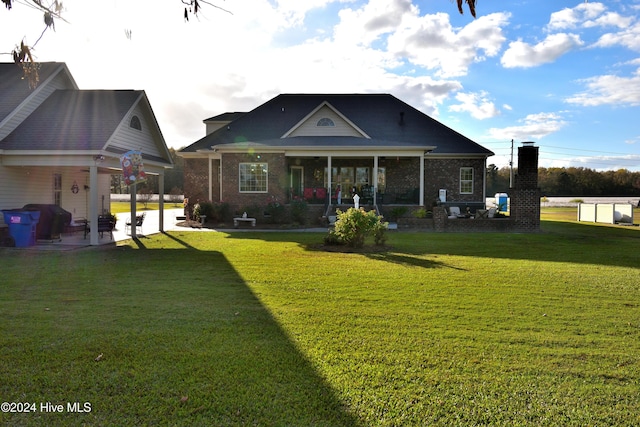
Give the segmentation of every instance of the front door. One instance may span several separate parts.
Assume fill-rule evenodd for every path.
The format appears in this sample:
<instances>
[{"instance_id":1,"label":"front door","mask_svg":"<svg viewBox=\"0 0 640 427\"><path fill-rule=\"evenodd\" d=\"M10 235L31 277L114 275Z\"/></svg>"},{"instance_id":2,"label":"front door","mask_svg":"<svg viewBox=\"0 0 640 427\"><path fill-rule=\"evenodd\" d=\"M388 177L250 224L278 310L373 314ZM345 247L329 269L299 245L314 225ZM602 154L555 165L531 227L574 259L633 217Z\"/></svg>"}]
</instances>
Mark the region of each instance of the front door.
<instances>
[{"instance_id":1,"label":"front door","mask_svg":"<svg viewBox=\"0 0 640 427\"><path fill-rule=\"evenodd\" d=\"M302 197L303 195L304 182L303 177L304 175L302 166L292 166L290 172L290 179L291 197Z\"/></svg>"}]
</instances>

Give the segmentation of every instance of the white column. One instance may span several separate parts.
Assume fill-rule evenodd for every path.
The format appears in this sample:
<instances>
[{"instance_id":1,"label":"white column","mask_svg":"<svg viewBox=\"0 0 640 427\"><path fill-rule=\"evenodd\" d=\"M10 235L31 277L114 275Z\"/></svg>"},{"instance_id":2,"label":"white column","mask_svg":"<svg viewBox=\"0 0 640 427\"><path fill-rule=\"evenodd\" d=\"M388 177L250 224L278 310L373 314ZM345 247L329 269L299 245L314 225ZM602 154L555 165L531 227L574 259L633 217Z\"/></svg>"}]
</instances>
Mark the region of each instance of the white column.
<instances>
[{"instance_id":1,"label":"white column","mask_svg":"<svg viewBox=\"0 0 640 427\"><path fill-rule=\"evenodd\" d=\"M373 195L373 201L374 207L377 203L377 194L378 174L378 170L379 160L378 155L375 155L374 158L373 174L372 178L373 182L372 181Z\"/></svg>"},{"instance_id":2,"label":"white column","mask_svg":"<svg viewBox=\"0 0 640 427\"><path fill-rule=\"evenodd\" d=\"M158 175L159 197L159 231L162 232L164 231L164 180L165 174L164 176L164 170Z\"/></svg>"},{"instance_id":3,"label":"white column","mask_svg":"<svg viewBox=\"0 0 640 427\"><path fill-rule=\"evenodd\" d=\"M213 174L212 167L212 158L208 156L208 200L212 201L212 179L213 181L212 172Z\"/></svg>"},{"instance_id":4,"label":"white column","mask_svg":"<svg viewBox=\"0 0 640 427\"><path fill-rule=\"evenodd\" d=\"M130 185L130 220L131 224L130 229L130 234L132 238L136 238L136 221L137 223L136 215L137 193L137 186L134 181L134 184Z\"/></svg>"},{"instance_id":5,"label":"white column","mask_svg":"<svg viewBox=\"0 0 640 427\"><path fill-rule=\"evenodd\" d=\"M424 155L420 155L419 157L420 165L420 185L419 200L419 204L420 206L424 206L424 173L425 175L424 166Z\"/></svg>"},{"instance_id":6,"label":"white column","mask_svg":"<svg viewBox=\"0 0 640 427\"><path fill-rule=\"evenodd\" d=\"M332 188L332 157L328 155L327 159L327 163L328 183L329 204L330 205L331 205L331 201L332 191L331 186Z\"/></svg>"},{"instance_id":7,"label":"white column","mask_svg":"<svg viewBox=\"0 0 640 427\"><path fill-rule=\"evenodd\" d=\"M89 210L90 232L90 245L99 245L98 220L98 167L94 164L89 167Z\"/></svg>"},{"instance_id":8,"label":"white column","mask_svg":"<svg viewBox=\"0 0 640 427\"><path fill-rule=\"evenodd\" d=\"M223 200L223 182L222 165L223 167L222 155L220 155L219 168L218 172L219 186L219 201L222 202Z\"/></svg>"}]
</instances>

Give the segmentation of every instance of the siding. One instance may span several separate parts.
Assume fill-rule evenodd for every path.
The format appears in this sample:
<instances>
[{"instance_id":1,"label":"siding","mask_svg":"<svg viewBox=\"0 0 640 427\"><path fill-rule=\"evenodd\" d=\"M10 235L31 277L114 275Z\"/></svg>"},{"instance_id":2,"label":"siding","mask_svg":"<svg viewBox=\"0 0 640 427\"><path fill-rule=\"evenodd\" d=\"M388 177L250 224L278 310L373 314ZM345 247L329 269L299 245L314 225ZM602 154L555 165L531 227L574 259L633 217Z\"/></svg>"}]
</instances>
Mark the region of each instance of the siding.
<instances>
[{"instance_id":1,"label":"siding","mask_svg":"<svg viewBox=\"0 0 640 427\"><path fill-rule=\"evenodd\" d=\"M89 174L76 168L20 167L6 167L0 166L0 179L3 183L2 190L0 194L0 209L13 209L20 208L29 203L54 204L53 183L53 174L62 174L61 207L70 212L74 218L88 218L89 192L83 187L89 184ZM98 177L99 184L98 195L98 210L110 210L110 175L101 173ZM78 184L79 190L75 195L71 190L74 180ZM104 195L104 204L101 200ZM0 218L1 224L4 218Z\"/></svg>"},{"instance_id":2,"label":"siding","mask_svg":"<svg viewBox=\"0 0 640 427\"><path fill-rule=\"evenodd\" d=\"M122 124L118 128L114 136L109 142L109 147L115 148L126 151L133 149L140 150L146 154L157 157L166 158L166 154L161 144L156 143L156 139L153 131L156 125L153 120L143 109L139 103L123 120ZM133 116L137 116L140 120L142 129L138 130L130 127L130 123Z\"/></svg>"},{"instance_id":3,"label":"siding","mask_svg":"<svg viewBox=\"0 0 640 427\"><path fill-rule=\"evenodd\" d=\"M19 108L15 115L11 116L0 128L0 140L1 140L11 133L20 124L57 89L73 89L74 87L68 79L65 73L61 72L56 75L48 84L41 86L33 98L29 100L26 104Z\"/></svg>"},{"instance_id":4,"label":"siding","mask_svg":"<svg viewBox=\"0 0 640 427\"><path fill-rule=\"evenodd\" d=\"M292 137L301 136L341 136L362 137L364 136L329 107L324 106L303 123L289 135ZM323 118L328 118L332 120L335 125L334 127L324 126L317 126L317 122Z\"/></svg>"}]
</instances>

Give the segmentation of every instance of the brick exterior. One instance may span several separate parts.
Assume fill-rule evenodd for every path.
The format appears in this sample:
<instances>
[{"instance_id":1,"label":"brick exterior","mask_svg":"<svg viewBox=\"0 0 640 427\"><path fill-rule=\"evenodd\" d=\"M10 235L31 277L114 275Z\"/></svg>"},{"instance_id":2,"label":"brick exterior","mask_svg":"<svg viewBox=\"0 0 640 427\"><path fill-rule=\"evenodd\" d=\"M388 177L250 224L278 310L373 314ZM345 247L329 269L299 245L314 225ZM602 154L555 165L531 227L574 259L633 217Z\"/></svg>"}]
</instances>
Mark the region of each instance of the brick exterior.
<instances>
[{"instance_id":1,"label":"brick exterior","mask_svg":"<svg viewBox=\"0 0 640 427\"><path fill-rule=\"evenodd\" d=\"M290 159L279 153L273 154L241 154L223 154L222 163L224 180L222 191L222 200L230 204L232 212L238 212L251 206L264 207L270 198L276 198L283 203L288 203L290 194L289 167L294 166L304 167L304 187L324 187L324 175L327 164L326 159L316 158ZM540 230L540 191L537 184L538 147L526 146L518 148L518 172L514 188L510 189L511 205L510 217L483 220L460 219L448 219L444 206L433 206L433 218L429 220L404 221L404 227L427 229L432 229L437 232L471 232L476 231L499 232L535 232ZM477 207L484 207L484 159L425 159L425 205L428 210L434 205L441 187L447 190L447 205L456 205L465 210L468 205L473 213ZM384 199L379 204L395 202L394 197L419 186L419 160L415 158L386 158L379 161L379 167L385 167L387 184ZM208 199L209 172L208 159L185 159L185 187L189 191L184 195L194 201ZM269 164L268 191L264 193L239 193L239 164L244 162L265 162ZM474 194L460 194L460 171L462 167L474 167ZM220 201L220 189L219 176L220 160L211 160L212 174L212 200ZM331 166L373 167L372 159L334 159ZM318 224L322 221L324 203L309 206L308 224Z\"/></svg>"},{"instance_id":2,"label":"brick exterior","mask_svg":"<svg viewBox=\"0 0 640 427\"><path fill-rule=\"evenodd\" d=\"M483 208L485 203L484 185L485 163L484 159L425 159L425 206L432 206L434 201L438 200L439 189L447 189L447 204L461 205L459 203L467 203L470 207L475 203L479 203ZM474 179L472 194L460 194L460 169L464 167L472 167Z\"/></svg>"},{"instance_id":3,"label":"brick exterior","mask_svg":"<svg viewBox=\"0 0 640 427\"><path fill-rule=\"evenodd\" d=\"M515 221L515 229L518 231L531 232L540 230L540 200L541 194L538 185L538 147L530 146L524 146L518 148L518 173L515 179L515 188L511 190L511 215Z\"/></svg>"}]
</instances>

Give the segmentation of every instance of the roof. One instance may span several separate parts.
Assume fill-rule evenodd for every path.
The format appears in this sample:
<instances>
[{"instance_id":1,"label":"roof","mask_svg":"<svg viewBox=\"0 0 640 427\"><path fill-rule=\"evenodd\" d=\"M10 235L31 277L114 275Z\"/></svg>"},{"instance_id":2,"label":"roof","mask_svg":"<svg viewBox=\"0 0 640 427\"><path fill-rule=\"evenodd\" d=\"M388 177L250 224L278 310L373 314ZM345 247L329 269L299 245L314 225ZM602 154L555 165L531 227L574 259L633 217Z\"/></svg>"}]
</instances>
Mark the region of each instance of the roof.
<instances>
[{"instance_id":1,"label":"roof","mask_svg":"<svg viewBox=\"0 0 640 427\"><path fill-rule=\"evenodd\" d=\"M186 153L207 150L214 146L233 144L241 146L250 143L273 147L282 146L305 146L320 144L326 147L339 146L346 143L363 148L377 146L396 147L394 146L437 147L431 152L435 154L491 156L492 152L395 97L389 94L282 94L270 100L233 121L229 125L210 134L180 151ZM316 136L281 138L323 103L328 103L343 116L370 138Z\"/></svg>"},{"instance_id":2,"label":"roof","mask_svg":"<svg viewBox=\"0 0 640 427\"><path fill-rule=\"evenodd\" d=\"M204 120L205 124L207 122L230 122L235 120L241 117L247 113L245 112L227 112Z\"/></svg>"},{"instance_id":3,"label":"roof","mask_svg":"<svg viewBox=\"0 0 640 427\"><path fill-rule=\"evenodd\" d=\"M101 150L116 130L126 115L144 92L137 90L57 90L50 95L40 106L0 143L0 148L7 150Z\"/></svg>"},{"instance_id":4,"label":"roof","mask_svg":"<svg viewBox=\"0 0 640 427\"><path fill-rule=\"evenodd\" d=\"M34 92L34 89L30 88L28 80L24 78L24 74L22 68L18 65L14 63L0 63L0 123L10 114L27 98ZM46 62L44 63L39 63L39 81L43 82L66 66L62 63Z\"/></svg>"}]
</instances>

